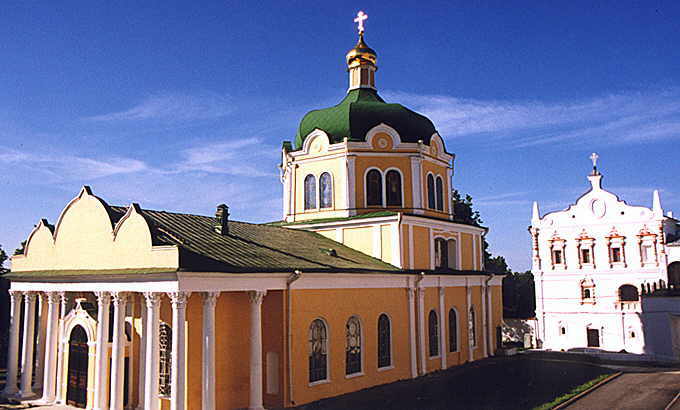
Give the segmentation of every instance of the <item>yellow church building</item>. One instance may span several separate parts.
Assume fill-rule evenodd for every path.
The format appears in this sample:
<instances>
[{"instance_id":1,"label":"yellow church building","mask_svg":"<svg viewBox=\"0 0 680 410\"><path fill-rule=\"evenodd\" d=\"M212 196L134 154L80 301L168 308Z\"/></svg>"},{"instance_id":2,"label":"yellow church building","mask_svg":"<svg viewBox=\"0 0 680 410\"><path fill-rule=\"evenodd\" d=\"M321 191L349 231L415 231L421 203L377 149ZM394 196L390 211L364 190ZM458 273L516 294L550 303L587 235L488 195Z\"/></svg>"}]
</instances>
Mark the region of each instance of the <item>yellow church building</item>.
<instances>
[{"instance_id":1,"label":"yellow church building","mask_svg":"<svg viewBox=\"0 0 680 410\"><path fill-rule=\"evenodd\" d=\"M486 228L458 221L452 209L451 196L454 155L447 152L444 142L429 119L398 104L386 103L376 91L377 54L364 42L362 13L359 17L359 42L346 55L349 77L349 92L337 106L310 112L301 121L295 141L283 143L280 168L283 188L283 219L276 223L254 224L230 220L228 207L219 204L214 217L109 205L86 185L64 209L54 226L43 218L28 236L24 254L13 256L10 289L11 311L6 396L91 409L202 410L245 408L291 407L381 384L412 378L495 354L502 312L501 277L484 272L482 244Z\"/></svg>"}]
</instances>

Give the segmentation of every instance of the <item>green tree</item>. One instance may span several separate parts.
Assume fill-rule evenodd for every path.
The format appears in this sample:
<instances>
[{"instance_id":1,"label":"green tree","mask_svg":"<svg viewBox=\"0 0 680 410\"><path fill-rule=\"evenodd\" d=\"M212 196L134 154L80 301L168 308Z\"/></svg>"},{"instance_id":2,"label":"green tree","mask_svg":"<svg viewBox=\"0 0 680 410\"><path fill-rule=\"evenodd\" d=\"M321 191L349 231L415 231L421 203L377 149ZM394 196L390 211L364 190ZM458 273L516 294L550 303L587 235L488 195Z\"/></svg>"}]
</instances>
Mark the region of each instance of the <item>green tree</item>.
<instances>
[{"instance_id":1,"label":"green tree","mask_svg":"<svg viewBox=\"0 0 680 410\"><path fill-rule=\"evenodd\" d=\"M8 258L8 257L5 251L3 250L1 244L0 246L0 274L3 274L7 272L9 270L4 267L4 263Z\"/></svg>"},{"instance_id":2,"label":"green tree","mask_svg":"<svg viewBox=\"0 0 680 410\"><path fill-rule=\"evenodd\" d=\"M19 248L15 249L14 254L15 255L20 255L24 254L26 244L26 240L22 241Z\"/></svg>"}]
</instances>

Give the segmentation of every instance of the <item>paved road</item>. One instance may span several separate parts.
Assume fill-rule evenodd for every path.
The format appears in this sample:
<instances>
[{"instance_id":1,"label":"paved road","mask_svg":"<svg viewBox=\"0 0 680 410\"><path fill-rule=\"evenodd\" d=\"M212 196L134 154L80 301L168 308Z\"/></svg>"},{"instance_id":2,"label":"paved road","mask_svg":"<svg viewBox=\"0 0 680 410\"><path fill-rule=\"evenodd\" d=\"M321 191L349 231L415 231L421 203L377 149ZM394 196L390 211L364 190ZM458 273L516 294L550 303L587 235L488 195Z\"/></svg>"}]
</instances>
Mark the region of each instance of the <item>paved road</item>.
<instances>
[{"instance_id":1,"label":"paved road","mask_svg":"<svg viewBox=\"0 0 680 410\"><path fill-rule=\"evenodd\" d=\"M570 410L635 410L639 409L650 410L663 410L680 391L680 371L659 370L652 372L635 372L625 373L575 402L566 408ZM675 410L680 410L680 401L671 408Z\"/></svg>"}]
</instances>

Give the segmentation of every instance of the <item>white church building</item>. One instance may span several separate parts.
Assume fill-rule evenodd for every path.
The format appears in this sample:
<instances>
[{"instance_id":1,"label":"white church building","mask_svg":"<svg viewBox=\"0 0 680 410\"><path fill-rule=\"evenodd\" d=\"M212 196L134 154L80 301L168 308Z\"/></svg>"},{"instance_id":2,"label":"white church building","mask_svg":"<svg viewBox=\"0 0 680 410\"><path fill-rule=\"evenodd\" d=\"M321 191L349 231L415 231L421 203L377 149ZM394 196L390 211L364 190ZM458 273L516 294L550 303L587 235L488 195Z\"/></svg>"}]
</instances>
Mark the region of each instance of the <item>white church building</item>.
<instances>
[{"instance_id":1,"label":"white church building","mask_svg":"<svg viewBox=\"0 0 680 410\"><path fill-rule=\"evenodd\" d=\"M658 191L654 191L652 208L629 205L614 194L603 189L601 184L602 176L596 167L597 155L592 154L593 170L588 177L591 188L565 210L540 215L538 205L534 201L530 232L532 239L532 270L536 283L536 301L537 337L540 346L546 349L561 350L584 347L598 348L610 351L626 351L632 353L651 353L645 338L654 337L643 324L641 294L671 285L680 286L678 275L669 272L668 264L680 258L676 253L680 248L667 244L676 238L679 231L678 222L670 213L664 215Z\"/></svg>"}]
</instances>

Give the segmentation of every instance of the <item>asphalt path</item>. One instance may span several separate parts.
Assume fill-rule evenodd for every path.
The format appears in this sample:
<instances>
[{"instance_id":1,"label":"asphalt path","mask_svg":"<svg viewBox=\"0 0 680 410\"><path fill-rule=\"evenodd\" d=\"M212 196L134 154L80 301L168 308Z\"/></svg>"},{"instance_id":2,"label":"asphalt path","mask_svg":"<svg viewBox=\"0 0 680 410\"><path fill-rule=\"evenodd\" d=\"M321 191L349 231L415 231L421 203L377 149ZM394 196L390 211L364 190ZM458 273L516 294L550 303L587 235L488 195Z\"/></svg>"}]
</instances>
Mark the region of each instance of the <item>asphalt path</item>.
<instances>
[{"instance_id":1,"label":"asphalt path","mask_svg":"<svg viewBox=\"0 0 680 410\"><path fill-rule=\"evenodd\" d=\"M589 393L565 408L571 410L635 410L639 409L650 410L664 410L680 391L680 371L665 369L650 369L643 372L627 372ZM668 409L680 410L680 400Z\"/></svg>"}]
</instances>

